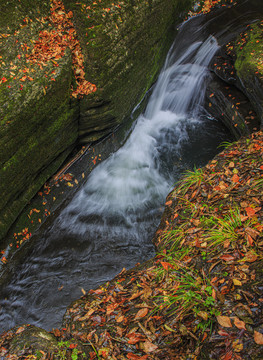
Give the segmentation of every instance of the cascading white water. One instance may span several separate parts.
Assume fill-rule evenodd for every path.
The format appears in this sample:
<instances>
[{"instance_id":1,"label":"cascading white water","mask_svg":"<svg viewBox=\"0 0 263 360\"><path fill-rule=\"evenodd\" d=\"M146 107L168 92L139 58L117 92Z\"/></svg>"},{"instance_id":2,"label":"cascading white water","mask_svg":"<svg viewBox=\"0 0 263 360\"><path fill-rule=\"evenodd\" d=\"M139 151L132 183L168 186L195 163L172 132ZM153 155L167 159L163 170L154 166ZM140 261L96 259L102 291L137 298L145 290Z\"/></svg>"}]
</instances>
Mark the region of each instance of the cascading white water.
<instances>
[{"instance_id":1,"label":"cascading white water","mask_svg":"<svg viewBox=\"0 0 263 360\"><path fill-rule=\"evenodd\" d=\"M49 329L59 324L67 305L81 295L81 288L89 289L111 278L119 272L123 266L129 267L154 255L154 247L150 242L159 221L165 198L186 164L182 166L183 148L188 142L189 133L195 128L200 128L201 121L198 117L199 107L202 102L205 90L205 80L208 74L207 66L218 48L215 38L210 36L204 41L198 40L191 44L190 36L184 36L191 45L183 47L183 54L176 50L182 51L182 46L174 46L167 58L166 64L156 84L144 114L139 116L132 132L123 147L94 169L83 187L45 233L41 235L31 252L15 272L9 284L1 287L0 308L0 331L18 324L31 323ZM198 151L186 148L186 159L193 165L192 159L202 146L198 145ZM212 145L215 153L216 141ZM199 133L195 131L193 138Z\"/></svg>"},{"instance_id":2,"label":"cascading white water","mask_svg":"<svg viewBox=\"0 0 263 360\"><path fill-rule=\"evenodd\" d=\"M162 151L161 147L170 145L174 151L180 151L180 143L187 138L186 127L198 123L197 110L202 102L205 90L204 81L207 75L207 67L218 48L216 39L211 36L204 42L197 42L191 45L187 51L173 64L169 65L170 59L168 55L165 67L159 78L144 114L139 117L132 133L125 144L118 152L113 154L102 164L93 171L84 187L62 213L59 219L60 226L75 234L87 234L95 231L96 235L101 231L112 235L112 231L119 236L127 228L132 238L141 236L141 229L137 226L141 221L141 217L147 216L147 210L151 211L163 202L174 180L173 176L164 171L160 158ZM171 133L173 138L167 139L167 130ZM94 222L95 218L101 220ZM120 223L126 226L119 226Z\"/></svg>"}]
</instances>

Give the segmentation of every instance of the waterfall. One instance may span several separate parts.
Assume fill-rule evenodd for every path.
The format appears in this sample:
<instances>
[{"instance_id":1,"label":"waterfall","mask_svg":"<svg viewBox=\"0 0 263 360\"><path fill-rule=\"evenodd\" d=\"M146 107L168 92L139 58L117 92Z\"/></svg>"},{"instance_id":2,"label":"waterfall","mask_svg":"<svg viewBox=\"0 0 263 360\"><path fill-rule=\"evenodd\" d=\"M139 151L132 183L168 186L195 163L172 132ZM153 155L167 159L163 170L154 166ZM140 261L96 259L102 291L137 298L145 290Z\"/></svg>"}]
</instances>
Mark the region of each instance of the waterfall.
<instances>
[{"instance_id":1,"label":"waterfall","mask_svg":"<svg viewBox=\"0 0 263 360\"><path fill-rule=\"evenodd\" d=\"M186 127L193 126L199 122L198 115L198 109L203 100L205 89L204 82L208 74L207 67L218 48L215 37L209 36L206 41L193 43L186 52L176 60L174 64L169 66L171 53L167 58L166 64L159 78L144 114L139 117L132 133L122 148L94 170L83 188L62 213L59 219L59 226L75 234L100 233L112 235L128 230L132 239L141 237L141 230L139 224L143 218L157 206L163 202L174 181L173 176L165 171L162 156L164 152L173 151L180 153L180 143L187 139Z\"/></svg>"},{"instance_id":2,"label":"waterfall","mask_svg":"<svg viewBox=\"0 0 263 360\"><path fill-rule=\"evenodd\" d=\"M140 115L123 147L94 169L83 186L46 232L38 236L38 240L29 254L13 273L10 283L1 287L0 306L0 327L6 329L17 324L30 323L49 329L58 325L61 321L66 306L81 295L81 288L88 290L113 277L124 267L130 267L153 256L155 252L151 239L158 225L166 196L184 169L189 166L201 165L215 154L217 145L223 138L216 140L217 131L207 136L202 125L203 120L199 115L205 91L206 80L209 75L207 67L218 48L217 40L212 36L203 36L201 27L193 37L184 33L189 27L186 23L181 29L175 44L170 50L166 62L152 93L144 113Z\"/></svg>"}]
</instances>

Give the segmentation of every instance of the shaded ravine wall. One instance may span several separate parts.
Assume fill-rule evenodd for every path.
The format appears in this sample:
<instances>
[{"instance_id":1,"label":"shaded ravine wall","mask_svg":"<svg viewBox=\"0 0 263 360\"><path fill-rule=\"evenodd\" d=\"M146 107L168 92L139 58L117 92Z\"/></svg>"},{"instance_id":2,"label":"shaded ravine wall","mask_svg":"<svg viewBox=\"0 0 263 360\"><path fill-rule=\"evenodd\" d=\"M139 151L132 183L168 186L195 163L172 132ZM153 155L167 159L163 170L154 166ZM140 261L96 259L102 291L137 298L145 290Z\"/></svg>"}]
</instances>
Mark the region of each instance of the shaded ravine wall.
<instances>
[{"instance_id":1,"label":"shaded ravine wall","mask_svg":"<svg viewBox=\"0 0 263 360\"><path fill-rule=\"evenodd\" d=\"M166 54L175 34L175 24L180 22L182 13L190 8L192 0L182 2L178 0L158 0L146 1L132 0L113 3L107 0L95 2L90 6L85 3L68 0L63 1L67 12L73 11L73 21L84 57L84 64L86 79L96 84L98 91L81 99L72 98L71 94L75 81L72 69L72 60L71 51L67 49L62 57L50 60L45 65L28 61L27 55L32 51L34 42L38 40L40 32L46 31L50 32L55 31L55 25L50 20L50 1L23 0L19 2L12 0L6 4L1 4L0 33L0 158L0 239L4 237L11 225L25 206L50 176L55 173L77 144L95 141L107 135L125 119L153 83L164 61Z\"/></svg>"}]
</instances>

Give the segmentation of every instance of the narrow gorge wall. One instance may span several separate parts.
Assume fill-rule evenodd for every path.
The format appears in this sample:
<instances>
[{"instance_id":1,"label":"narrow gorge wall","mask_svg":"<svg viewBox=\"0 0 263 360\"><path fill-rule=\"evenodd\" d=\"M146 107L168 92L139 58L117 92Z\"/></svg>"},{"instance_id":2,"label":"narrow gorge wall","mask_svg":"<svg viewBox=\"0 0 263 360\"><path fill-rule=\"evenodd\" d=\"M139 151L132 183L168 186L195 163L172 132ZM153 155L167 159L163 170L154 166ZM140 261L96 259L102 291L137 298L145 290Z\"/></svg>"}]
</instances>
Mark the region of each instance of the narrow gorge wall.
<instances>
[{"instance_id":1,"label":"narrow gorge wall","mask_svg":"<svg viewBox=\"0 0 263 360\"><path fill-rule=\"evenodd\" d=\"M125 119L147 91L156 77L162 65L168 49L174 37L174 25L180 21L180 14L189 8L192 0L185 1L183 6L179 0L157 0L147 1L131 0L123 2L101 1L94 2L65 0L64 4L58 1L13 0L1 5L0 32L0 154L0 239L4 237L9 228L24 207L51 175L55 173L78 142L85 143L97 140L108 134ZM76 89L79 75L97 85L97 91L80 99L72 97L72 88Z\"/></svg>"}]
</instances>

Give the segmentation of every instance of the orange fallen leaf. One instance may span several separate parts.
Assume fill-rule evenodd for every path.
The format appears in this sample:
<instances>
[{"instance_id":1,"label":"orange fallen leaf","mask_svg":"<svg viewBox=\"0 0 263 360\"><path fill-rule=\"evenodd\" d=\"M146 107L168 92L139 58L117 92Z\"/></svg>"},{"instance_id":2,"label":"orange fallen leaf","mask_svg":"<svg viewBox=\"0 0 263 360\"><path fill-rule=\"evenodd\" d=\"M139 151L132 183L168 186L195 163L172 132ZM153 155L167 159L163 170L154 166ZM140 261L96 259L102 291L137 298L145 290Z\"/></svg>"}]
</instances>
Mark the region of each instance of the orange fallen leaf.
<instances>
[{"instance_id":1,"label":"orange fallen leaf","mask_svg":"<svg viewBox=\"0 0 263 360\"><path fill-rule=\"evenodd\" d=\"M232 327L231 321L229 317L227 316L219 315L216 317L219 324L224 327Z\"/></svg>"},{"instance_id":2,"label":"orange fallen leaf","mask_svg":"<svg viewBox=\"0 0 263 360\"><path fill-rule=\"evenodd\" d=\"M246 238L247 240L249 245L252 246L253 246L253 242L254 242L252 238L249 234L246 234Z\"/></svg>"},{"instance_id":3,"label":"orange fallen leaf","mask_svg":"<svg viewBox=\"0 0 263 360\"><path fill-rule=\"evenodd\" d=\"M227 262L228 261L236 260L235 259L235 257L231 255L227 254L220 256L220 260L221 259Z\"/></svg>"},{"instance_id":4,"label":"orange fallen leaf","mask_svg":"<svg viewBox=\"0 0 263 360\"><path fill-rule=\"evenodd\" d=\"M252 251L248 251L250 252L247 252L245 256L242 260L242 261L253 262L254 262L258 259L258 255Z\"/></svg>"},{"instance_id":5,"label":"orange fallen leaf","mask_svg":"<svg viewBox=\"0 0 263 360\"><path fill-rule=\"evenodd\" d=\"M257 344L262 345L263 345L263 334L260 333L256 331L254 331L254 340Z\"/></svg>"},{"instance_id":6,"label":"orange fallen leaf","mask_svg":"<svg viewBox=\"0 0 263 360\"><path fill-rule=\"evenodd\" d=\"M24 75L20 80L21 81L23 81L24 82L27 78L28 77Z\"/></svg>"},{"instance_id":7,"label":"orange fallen leaf","mask_svg":"<svg viewBox=\"0 0 263 360\"><path fill-rule=\"evenodd\" d=\"M85 294L86 296L86 292L82 287L81 290L84 296Z\"/></svg>"},{"instance_id":8,"label":"orange fallen leaf","mask_svg":"<svg viewBox=\"0 0 263 360\"><path fill-rule=\"evenodd\" d=\"M234 319L234 324L238 329L242 329L246 330L245 322L236 317Z\"/></svg>"},{"instance_id":9,"label":"orange fallen leaf","mask_svg":"<svg viewBox=\"0 0 263 360\"><path fill-rule=\"evenodd\" d=\"M236 182L235 183L239 182L239 178L240 179L238 175L236 174L234 174L232 178L232 182Z\"/></svg>"},{"instance_id":10,"label":"orange fallen leaf","mask_svg":"<svg viewBox=\"0 0 263 360\"><path fill-rule=\"evenodd\" d=\"M173 269L174 268L173 265L172 265L168 262L161 262L163 261L160 262L164 269L167 270L168 270L169 266L170 267Z\"/></svg>"},{"instance_id":11,"label":"orange fallen leaf","mask_svg":"<svg viewBox=\"0 0 263 360\"><path fill-rule=\"evenodd\" d=\"M141 341L145 340L145 336L141 335L143 334L137 333L130 333L132 334L128 334L127 336L128 340L129 338L128 343L133 345Z\"/></svg>"},{"instance_id":12,"label":"orange fallen leaf","mask_svg":"<svg viewBox=\"0 0 263 360\"><path fill-rule=\"evenodd\" d=\"M148 314L148 308L143 308L139 310L136 315L134 319L135 320L140 319L144 317Z\"/></svg>"},{"instance_id":13,"label":"orange fallen leaf","mask_svg":"<svg viewBox=\"0 0 263 360\"><path fill-rule=\"evenodd\" d=\"M117 323L121 323L124 319L125 318L124 315L118 315L120 316L115 316L115 319Z\"/></svg>"},{"instance_id":14,"label":"orange fallen leaf","mask_svg":"<svg viewBox=\"0 0 263 360\"><path fill-rule=\"evenodd\" d=\"M154 351L158 349L158 346L147 340L148 341L146 341L142 344L143 350L147 353L153 352Z\"/></svg>"}]
</instances>

